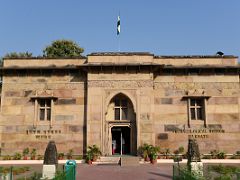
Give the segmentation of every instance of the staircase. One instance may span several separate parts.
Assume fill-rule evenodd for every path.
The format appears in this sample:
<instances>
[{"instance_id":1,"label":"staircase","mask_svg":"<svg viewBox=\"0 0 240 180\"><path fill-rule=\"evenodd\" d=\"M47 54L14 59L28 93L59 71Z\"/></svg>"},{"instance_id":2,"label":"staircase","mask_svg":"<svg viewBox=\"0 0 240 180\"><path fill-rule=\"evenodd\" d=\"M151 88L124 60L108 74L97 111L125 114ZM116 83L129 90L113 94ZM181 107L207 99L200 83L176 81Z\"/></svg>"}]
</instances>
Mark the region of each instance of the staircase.
<instances>
[{"instance_id":1,"label":"staircase","mask_svg":"<svg viewBox=\"0 0 240 180\"><path fill-rule=\"evenodd\" d=\"M115 165L113 164L118 165L120 161L120 156L103 156L101 157L95 162L92 163L95 164L100 164L111 165Z\"/></svg>"},{"instance_id":2,"label":"staircase","mask_svg":"<svg viewBox=\"0 0 240 180\"><path fill-rule=\"evenodd\" d=\"M140 161L139 157L133 156L103 156L99 158L96 162L92 162L93 164L100 165L118 165L120 164L122 166L137 166L139 165L139 161Z\"/></svg>"},{"instance_id":3,"label":"staircase","mask_svg":"<svg viewBox=\"0 0 240 180\"><path fill-rule=\"evenodd\" d=\"M139 164L139 159L140 161L139 157L133 156L122 156L120 160L120 165L123 166L138 166Z\"/></svg>"}]
</instances>

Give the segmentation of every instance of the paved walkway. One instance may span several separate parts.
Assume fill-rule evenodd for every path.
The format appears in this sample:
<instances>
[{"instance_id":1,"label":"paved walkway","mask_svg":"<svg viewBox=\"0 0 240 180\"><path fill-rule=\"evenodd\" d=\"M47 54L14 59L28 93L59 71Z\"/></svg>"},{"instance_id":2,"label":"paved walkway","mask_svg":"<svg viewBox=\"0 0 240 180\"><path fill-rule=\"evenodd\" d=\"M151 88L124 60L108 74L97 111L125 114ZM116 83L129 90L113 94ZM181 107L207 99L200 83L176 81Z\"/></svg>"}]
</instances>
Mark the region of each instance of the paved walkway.
<instances>
[{"instance_id":1,"label":"paved walkway","mask_svg":"<svg viewBox=\"0 0 240 180\"><path fill-rule=\"evenodd\" d=\"M77 180L172 180L172 172L173 160L161 160L159 163L154 165L150 164L141 164L138 166L130 166L122 167L118 165L90 165L86 164L81 161L76 161L78 162L77 169ZM19 160L17 161L0 161L0 166L31 166L31 172L26 173L29 174L34 172L42 173L42 161L28 161L24 160L24 161ZM240 165L240 160L213 160L209 161L209 160L203 164L217 164L221 163L225 165L229 165L238 166ZM61 169L66 160L59 161L59 168ZM184 162L180 164L185 164L185 160ZM24 174L20 176L24 176Z\"/></svg>"},{"instance_id":2,"label":"paved walkway","mask_svg":"<svg viewBox=\"0 0 240 180\"><path fill-rule=\"evenodd\" d=\"M77 180L171 180L172 178L172 164L159 164L155 165L149 164L143 164L138 166L134 166L122 167L118 165L95 165L79 164L77 168Z\"/></svg>"},{"instance_id":3,"label":"paved walkway","mask_svg":"<svg viewBox=\"0 0 240 180\"><path fill-rule=\"evenodd\" d=\"M4 165L19 164L38 164L43 164L43 160L0 160L0 165ZM202 159L201 161L205 164L209 164L214 163L214 164L218 163L225 164L240 164L240 159ZM173 159L158 159L157 162L159 164L171 164L173 163ZM76 163L79 164L85 163L85 160L76 160ZM58 163L61 164L65 164L67 160L58 160ZM187 159L185 159L180 163L187 163Z\"/></svg>"}]
</instances>

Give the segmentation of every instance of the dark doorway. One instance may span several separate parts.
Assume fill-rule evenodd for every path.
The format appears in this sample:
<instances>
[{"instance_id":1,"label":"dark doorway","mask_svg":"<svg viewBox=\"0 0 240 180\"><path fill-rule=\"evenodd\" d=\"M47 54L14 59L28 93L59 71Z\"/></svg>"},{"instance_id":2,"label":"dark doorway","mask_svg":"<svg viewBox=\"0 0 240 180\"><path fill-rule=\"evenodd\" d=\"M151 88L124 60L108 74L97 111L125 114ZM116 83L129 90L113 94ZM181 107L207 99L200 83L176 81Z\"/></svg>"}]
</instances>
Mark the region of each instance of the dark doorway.
<instances>
[{"instance_id":1,"label":"dark doorway","mask_svg":"<svg viewBox=\"0 0 240 180\"><path fill-rule=\"evenodd\" d=\"M130 128L128 127L114 127L111 129L112 135L112 154L115 155L120 154L118 155L126 154L130 154Z\"/></svg>"}]
</instances>

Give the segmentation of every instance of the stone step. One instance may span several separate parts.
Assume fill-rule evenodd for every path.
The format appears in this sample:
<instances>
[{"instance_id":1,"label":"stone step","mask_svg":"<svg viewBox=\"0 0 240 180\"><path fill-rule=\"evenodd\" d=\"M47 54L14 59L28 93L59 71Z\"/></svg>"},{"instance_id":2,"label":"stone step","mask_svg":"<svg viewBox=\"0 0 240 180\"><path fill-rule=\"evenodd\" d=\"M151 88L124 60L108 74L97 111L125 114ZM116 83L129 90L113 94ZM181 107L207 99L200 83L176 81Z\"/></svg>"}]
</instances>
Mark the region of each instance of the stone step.
<instances>
[{"instance_id":1,"label":"stone step","mask_svg":"<svg viewBox=\"0 0 240 180\"><path fill-rule=\"evenodd\" d=\"M138 166L139 164L140 158L139 157L131 156L125 156L127 157L124 156L122 157L121 157L120 161L120 165L123 166Z\"/></svg>"},{"instance_id":2,"label":"stone step","mask_svg":"<svg viewBox=\"0 0 240 180\"><path fill-rule=\"evenodd\" d=\"M95 164L119 164L120 158L121 157L114 157L110 156L108 157L103 156L101 157L95 162L92 163Z\"/></svg>"}]
</instances>

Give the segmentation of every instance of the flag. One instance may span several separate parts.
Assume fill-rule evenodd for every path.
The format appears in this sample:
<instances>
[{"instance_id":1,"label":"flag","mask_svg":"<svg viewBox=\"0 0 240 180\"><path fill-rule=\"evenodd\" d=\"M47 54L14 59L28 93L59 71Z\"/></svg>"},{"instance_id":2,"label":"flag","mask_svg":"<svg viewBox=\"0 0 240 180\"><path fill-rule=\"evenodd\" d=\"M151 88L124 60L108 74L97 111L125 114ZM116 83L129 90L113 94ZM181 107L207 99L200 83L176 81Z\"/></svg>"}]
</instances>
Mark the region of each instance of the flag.
<instances>
[{"instance_id":1,"label":"flag","mask_svg":"<svg viewBox=\"0 0 240 180\"><path fill-rule=\"evenodd\" d=\"M118 16L117 25L117 35L121 34L120 33L120 16Z\"/></svg>"}]
</instances>

